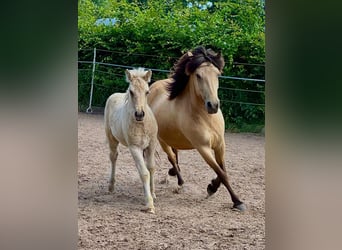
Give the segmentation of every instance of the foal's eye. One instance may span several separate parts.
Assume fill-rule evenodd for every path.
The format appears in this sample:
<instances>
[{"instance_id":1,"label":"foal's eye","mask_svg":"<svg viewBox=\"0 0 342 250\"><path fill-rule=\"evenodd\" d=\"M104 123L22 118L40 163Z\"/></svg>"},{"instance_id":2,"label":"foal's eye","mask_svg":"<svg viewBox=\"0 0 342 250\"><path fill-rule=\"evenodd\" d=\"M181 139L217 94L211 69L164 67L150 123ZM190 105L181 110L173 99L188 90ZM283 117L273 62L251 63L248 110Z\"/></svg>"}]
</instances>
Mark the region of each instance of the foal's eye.
<instances>
[{"instance_id":1,"label":"foal's eye","mask_svg":"<svg viewBox=\"0 0 342 250\"><path fill-rule=\"evenodd\" d=\"M129 92L131 96L134 96L134 94L132 90L129 91Z\"/></svg>"},{"instance_id":2,"label":"foal's eye","mask_svg":"<svg viewBox=\"0 0 342 250\"><path fill-rule=\"evenodd\" d=\"M150 92L151 91L146 91L146 95L148 95Z\"/></svg>"},{"instance_id":3,"label":"foal's eye","mask_svg":"<svg viewBox=\"0 0 342 250\"><path fill-rule=\"evenodd\" d=\"M197 79L200 80L202 77L198 74L196 74Z\"/></svg>"}]
</instances>

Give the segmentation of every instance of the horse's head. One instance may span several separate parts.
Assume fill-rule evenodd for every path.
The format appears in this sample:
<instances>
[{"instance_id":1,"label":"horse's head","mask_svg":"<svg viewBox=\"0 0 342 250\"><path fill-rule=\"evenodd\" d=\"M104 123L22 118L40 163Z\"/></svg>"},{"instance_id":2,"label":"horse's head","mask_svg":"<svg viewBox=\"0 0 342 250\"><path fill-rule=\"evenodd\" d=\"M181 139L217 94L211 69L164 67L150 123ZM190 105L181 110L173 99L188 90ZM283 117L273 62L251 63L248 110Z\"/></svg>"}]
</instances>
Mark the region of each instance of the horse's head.
<instances>
[{"instance_id":1,"label":"horse's head","mask_svg":"<svg viewBox=\"0 0 342 250\"><path fill-rule=\"evenodd\" d=\"M126 81L130 84L128 90L128 101L131 103L134 110L134 114L136 121L143 121L147 104L147 95L149 92L149 87L148 83L150 82L152 74L151 70L146 71L142 68L138 68L140 69L128 70L125 71L126 77Z\"/></svg>"},{"instance_id":2,"label":"horse's head","mask_svg":"<svg viewBox=\"0 0 342 250\"><path fill-rule=\"evenodd\" d=\"M191 52L188 52L183 55L174 66L174 71L172 75L173 82L168 85L167 89L170 93L169 98L171 100L175 98L185 90L187 85L191 82L197 98L199 97L203 102L208 113L211 114L217 113L219 107L218 88L219 84L218 77L221 73L225 64L221 53L215 53L213 50L202 47L198 47Z\"/></svg>"},{"instance_id":3,"label":"horse's head","mask_svg":"<svg viewBox=\"0 0 342 250\"><path fill-rule=\"evenodd\" d=\"M201 97L204 103L206 109L209 114L217 113L220 103L218 96L218 89L219 85L218 76L220 75L220 71L211 63L205 62L198 67L196 69L190 76L190 80L192 80L197 96Z\"/></svg>"},{"instance_id":4,"label":"horse's head","mask_svg":"<svg viewBox=\"0 0 342 250\"><path fill-rule=\"evenodd\" d=\"M216 53L210 49L206 50L204 47L199 47L192 52L194 53L189 52L185 55L189 57L189 62L187 63L185 73L190 77L190 81L193 82L196 95L201 97L204 103L206 109L209 114L217 113L220 103L218 96L218 92L219 82L218 78L221 73L224 66L224 61L221 53Z\"/></svg>"}]
</instances>

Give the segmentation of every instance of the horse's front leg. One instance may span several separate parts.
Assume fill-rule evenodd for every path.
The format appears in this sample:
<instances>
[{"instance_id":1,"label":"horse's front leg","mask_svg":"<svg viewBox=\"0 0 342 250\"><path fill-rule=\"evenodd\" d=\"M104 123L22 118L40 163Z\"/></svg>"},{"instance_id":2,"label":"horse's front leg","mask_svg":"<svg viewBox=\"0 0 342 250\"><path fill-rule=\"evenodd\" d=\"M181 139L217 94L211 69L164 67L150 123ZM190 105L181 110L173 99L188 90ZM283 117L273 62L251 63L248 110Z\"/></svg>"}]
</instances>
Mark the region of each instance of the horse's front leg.
<instances>
[{"instance_id":1,"label":"horse's front leg","mask_svg":"<svg viewBox=\"0 0 342 250\"><path fill-rule=\"evenodd\" d=\"M226 171L225 165L224 161L225 151L225 146L226 145L222 144L221 145L215 148L214 147L214 151L215 159L217 163L225 173ZM209 196L213 195L217 190L219 187L221 183L221 180L219 176L216 177L218 178L213 179L209 185L208 183L207 191Z\"/></svg>"},{"instance_id":2,"label":"horse's front leg","mask_svg":"<svg viewBox=\"0 0 342 250\"><path fill-rule=\"evenodd\" d=\"M198 151L211 168L215 171L218 176L219 180L224 184L228 191L234 204L234 206L233 207L241 211L247 210L245 205L238 197L233 190L229 182L227 173L226 173L224 168L223 170L216 161L216 160L212 154L211 149L210 147L206 146L205 146L196 147Z\"/></svg>"},{"instance_id":3,"label":"horse's front leg","mask_svg":"<svg viewBox=\"0 0 342 250\"><path fill-rule=\"evenodd\" d=\"M146 209L143 209L146 211L150 213L155 213L155 210L153 202L153 198L151 194L150 181L150 173L147 168L145 164L143 154L143 150L137 147L133 146L134 147L130 147L130 151L134 160L139 173L141 179L143 183L144 193L146 204Z\"/></svg>"},{"instance_id":4,"label":"horse's front leg","mask_svg":"<svg viewBox=\"0 0 342 250\"><path fill-rule=\"evenodd\" d=\"M151 194L154 199L156 198L155 191L154 179L155 167L155 161L156 145L156 141L150 144L148 148L145 149L145 153L146 165L148 170L150 174L150 188Z\"/></svg>"}]
</instances>

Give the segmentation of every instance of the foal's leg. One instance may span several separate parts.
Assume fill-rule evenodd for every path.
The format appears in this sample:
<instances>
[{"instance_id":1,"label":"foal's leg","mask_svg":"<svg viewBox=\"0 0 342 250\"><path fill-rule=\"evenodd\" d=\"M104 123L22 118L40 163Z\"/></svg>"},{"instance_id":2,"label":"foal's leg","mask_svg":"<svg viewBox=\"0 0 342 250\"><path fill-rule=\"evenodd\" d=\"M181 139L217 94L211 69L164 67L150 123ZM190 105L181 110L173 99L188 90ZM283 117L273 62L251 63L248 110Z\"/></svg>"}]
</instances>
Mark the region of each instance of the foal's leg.
<instances>
[{"instance_id":1,"label":"foal's leg","mask_svg":"<svg viewBox=\"0 0 342 250\"><path fill-rule=\"evenodd\" d=\"M150 174L150 188L151 194L154 199L156 198L155 191L154 179L155 167L155 157L156 143L151 143L147 149L145 149L145 153L146 165L148 170Z\"/></svg>"},{"instance_id":2,"label":"foal's leg","mask_svg":"<svg viewBox=\"0 0 342 250\"><path fill-rule=\"evenodd\" d=\"M177 175L178 183L179 186L183 185L184 182L180 174L180 169L178 165L178 161L177 150L173 149L165 143L164 142L160 140L160 144L164 151L168 156L168 160L169 160L173 167L174 168L169 170L169 174L172 175L173 171L177 172L174 174Z\"/></svg>"},{"instance_id":3,"label":"foal's leg","mask_svg":"<svg viewBox=\"0 0 342 250\"><path fill-rule=\"evenodd\" d=\"M141 179L143 183L144 193L145 198L146 202L146 209L143 209L146 211L150 213L155 213L155 210L153 202L153 198L151 194L150 181L150 173L147 168L144 161L143 153L142 149L141 149L137 147L131 147L129 148L134 160L139 173Z\"/></svg>"},{"instance_id":4,"label":"foal's leg","mask_svg":"<svg viewBox=\"0 0 342 250\"><path fill-rule=\"evenodd\" d=\"M229 193L234 204L233 207L238 209L243 212L246 208L244 204L238 197L234 192L230 185L227 174L218 164L212 154L211 149L210 147L202 146L197 148L198 151L204 159L209 165L216 173L220 179L221 181L226 187Z\"/></svg>"},{"instance_id":5,"label":"foal's leg","mask_svg":"<svg viewBox=\"0 0 342 250\"><path fill-rule=\"evenodd\" d=\"M115 179L116 162L118 155L117 146L118 148L119 143L111 134L108 138L110 151L110 155L109 153L111 164L111 173L109 181L109 191L112 192L114 191Z\"/></svg>"}]
</instances>

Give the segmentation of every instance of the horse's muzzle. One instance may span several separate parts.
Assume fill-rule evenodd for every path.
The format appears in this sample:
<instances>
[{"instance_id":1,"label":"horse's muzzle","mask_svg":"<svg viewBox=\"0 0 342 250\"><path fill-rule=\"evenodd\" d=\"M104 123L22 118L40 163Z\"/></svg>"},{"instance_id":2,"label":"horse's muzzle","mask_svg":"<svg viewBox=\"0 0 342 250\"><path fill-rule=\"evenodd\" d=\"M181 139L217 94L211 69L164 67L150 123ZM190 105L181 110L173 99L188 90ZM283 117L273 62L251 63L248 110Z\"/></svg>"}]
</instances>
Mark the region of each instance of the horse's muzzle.
<instances>
[{"instance_id":1,"label":"horse's muzzle","mask_svg":"<svg viewBox=\"0 0 342 250\"><path fill-rule=\"evenodd\" d=\"M213 103L209 101L207 102L206 103L206 107L207 111L209 114L213 114L217 113L219 107L219 103Z\"/></svg>"},{"instance_id":2,"label":"horse's muzzle","mask_svg":"<svg viewBox=\"0 0 342 250\"><path fill-rule=\"evenodd\" d=\"M144 111L138 111L140 112L137 111L134 113L136 121L143 121L143 119L145 115Z\"/></svg>"}]
</instances>

